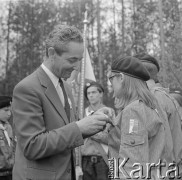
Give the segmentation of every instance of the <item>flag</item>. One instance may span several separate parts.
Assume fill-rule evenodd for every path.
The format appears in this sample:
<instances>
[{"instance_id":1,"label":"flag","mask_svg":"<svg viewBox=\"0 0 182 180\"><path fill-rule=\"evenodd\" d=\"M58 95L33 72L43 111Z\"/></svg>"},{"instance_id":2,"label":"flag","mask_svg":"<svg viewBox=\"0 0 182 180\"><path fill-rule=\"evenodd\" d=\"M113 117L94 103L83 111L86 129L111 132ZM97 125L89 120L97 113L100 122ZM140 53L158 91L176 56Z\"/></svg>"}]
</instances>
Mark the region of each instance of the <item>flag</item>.
<instances>
[{"instance_id":1,"label":"flag","mask_svg":"<svg viewBox=\"0 0 182 180\"><path fill-rule=\"evenodd\" d=\"M96 80L93 69L91 62L91 60L87 49L86 52L86 59L85 64L86 62L85 69L85 79L92 80L92 81L96 81Z\"/></svg>"},{"instance_id":2,"label":"flag","mask_svg":"<svg viewBox=\"0 0 182 180\"><path fill-rule=\"evenodd\" d=\"M86 50L86 54L85 67L85 80L96 81L96 80L93 69L91 62L90 56L89 55L88 50ZM80 80L80 73L82 72L74 70L71 75L70 78L67 79L67 81L69 84L75 81L77 81L78 84Z\"/></svg>"}]
</instances>

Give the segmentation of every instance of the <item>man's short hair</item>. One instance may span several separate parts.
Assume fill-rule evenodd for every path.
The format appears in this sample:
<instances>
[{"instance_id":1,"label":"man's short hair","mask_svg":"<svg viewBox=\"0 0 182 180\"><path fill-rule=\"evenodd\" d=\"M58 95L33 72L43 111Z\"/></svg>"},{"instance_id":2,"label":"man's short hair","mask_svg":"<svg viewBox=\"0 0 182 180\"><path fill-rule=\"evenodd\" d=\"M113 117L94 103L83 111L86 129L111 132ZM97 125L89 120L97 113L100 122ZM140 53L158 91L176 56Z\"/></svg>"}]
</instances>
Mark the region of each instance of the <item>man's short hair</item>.
<instances>
[{"instance_id":1,"label":"man's short hair","mask_svg":"<svg viewBox=\"0 0 182 180\"><path fill-rule=\"evenodd\" d=\"M67 51L67 43L72 42L70 41L81 43L83 42L83 38L81 32L75 27L74 26L62 25L58 24L48 36L46 40L46 55L48 58L48 49L51 47L53 47L58 55L61 55L62 53Z\"/></svg>"}]
</instances>

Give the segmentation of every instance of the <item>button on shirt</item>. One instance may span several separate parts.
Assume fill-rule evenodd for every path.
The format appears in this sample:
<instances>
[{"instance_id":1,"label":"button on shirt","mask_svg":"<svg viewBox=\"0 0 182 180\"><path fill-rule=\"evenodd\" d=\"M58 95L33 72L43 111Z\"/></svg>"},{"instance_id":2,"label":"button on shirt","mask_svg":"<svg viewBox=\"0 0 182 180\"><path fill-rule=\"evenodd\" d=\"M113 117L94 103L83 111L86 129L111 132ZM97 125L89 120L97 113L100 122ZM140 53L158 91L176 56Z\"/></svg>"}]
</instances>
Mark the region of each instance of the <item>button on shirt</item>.
<instances>
[{"instance_id":1,"label":"button on shirt","mask_svg":"<svg viewBox=\"0 0 182 180\"><path fill-rule=\"evenodd\" d=\"M61 101L63 105L64 106L65 106L65 102L63 93L62 89L59 84L59 78L54 75L44 64L41 64L42 69L43 69L48 76L52 82L56 90Z\"/></svg>"}]
</instances>

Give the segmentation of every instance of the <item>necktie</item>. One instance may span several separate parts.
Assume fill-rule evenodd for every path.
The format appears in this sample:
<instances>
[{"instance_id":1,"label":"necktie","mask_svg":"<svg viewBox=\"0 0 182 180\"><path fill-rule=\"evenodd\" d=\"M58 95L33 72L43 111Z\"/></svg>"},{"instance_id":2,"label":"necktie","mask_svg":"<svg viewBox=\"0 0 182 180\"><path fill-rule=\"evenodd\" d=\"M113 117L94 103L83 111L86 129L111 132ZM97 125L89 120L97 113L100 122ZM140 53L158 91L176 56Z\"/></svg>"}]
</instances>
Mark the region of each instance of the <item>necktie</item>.
<instances>
[{"instance_id":1,"label":"necktie","mask_svg":"<svg viewBox=\"0 0 182 180\"><path fill-rule=\"evenodd\" d=\"M70 122L70 106L68 100L68 99L64 86L63 82L60 78L59 80L60 86L62 89L64 97L65 104L64 108L68 119Z\"/></svg>"}]
</instances>

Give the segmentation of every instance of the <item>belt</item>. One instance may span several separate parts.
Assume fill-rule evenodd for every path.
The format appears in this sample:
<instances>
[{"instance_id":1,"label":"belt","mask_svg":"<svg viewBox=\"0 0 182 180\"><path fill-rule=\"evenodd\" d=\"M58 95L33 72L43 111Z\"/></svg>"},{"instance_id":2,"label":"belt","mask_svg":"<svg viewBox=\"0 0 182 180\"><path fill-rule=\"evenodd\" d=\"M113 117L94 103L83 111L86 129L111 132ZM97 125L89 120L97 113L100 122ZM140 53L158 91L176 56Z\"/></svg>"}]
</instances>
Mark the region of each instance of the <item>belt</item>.
<instances>
[{"instance_id":1,"label":"belt","mask_svg":"<svg viewBox=\"0 0 182 180\"><path fill-rule=\"evenodd\" d=\"M103 160L102 156L98 156L94 155L92 156L82 156L82 159L87 161L91 161L92 163L96 163L102 161Z\"/></svg>"}]
</instances>

